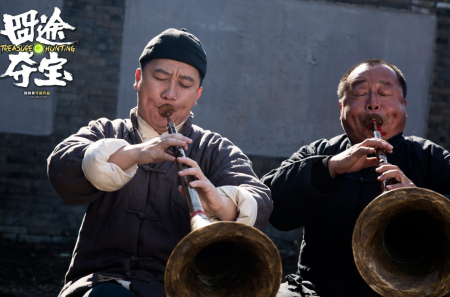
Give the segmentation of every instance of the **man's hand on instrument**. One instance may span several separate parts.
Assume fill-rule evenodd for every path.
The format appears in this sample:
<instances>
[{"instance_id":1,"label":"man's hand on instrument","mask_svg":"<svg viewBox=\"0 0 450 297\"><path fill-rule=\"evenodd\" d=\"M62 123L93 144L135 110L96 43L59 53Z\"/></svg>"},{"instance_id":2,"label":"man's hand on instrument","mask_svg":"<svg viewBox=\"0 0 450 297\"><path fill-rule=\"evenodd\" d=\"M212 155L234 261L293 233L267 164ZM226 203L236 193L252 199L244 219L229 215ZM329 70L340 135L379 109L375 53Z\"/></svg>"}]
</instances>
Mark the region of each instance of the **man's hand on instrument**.
<instances>
[{"instance_id":1,"label":"man's hand on instrument","mask_svg":"<svg viewBox=\"0 0 450 297\"><path fill-rule=\"evenodd\" d=\"M175 157L167 152L170 146L179 146L187 150L188 144L192 143L192 140L180 134L163 134L147 142L139 144L125 146L120 149L109 158L108 162L114 163L124 170L128 169L132 164L139 164L156 163L166 161L175 161Z\"/></svg>"},{"instance_id":2,"label":"man's hand on instrument","mask_svg":"<svg viewBox=\"0 0 450 297\"><path fill-rule=\"evenodd\" d=\"M177 159L179 163L185 164L192 167L179 172L179 176L189 176L187 175L195 176L197 180L190 182L190 186L198 192L200 198L204 209L206 213L212 214L224 221L235 221L238 215L236 205L231 200L226 197L222 196L216 188L203 173L198 164L193 159L181 157ZM181 185L178 189L184 197L184 194Z\"/></svg>"},{"instance_id":3,"label":"man's hand on instrument","mask_svg":"<svg viewBox=\"0 0 450 297\"><path fill-rule=\"evenodd\" d=\"M395 179L396 183L391 185L387 185L386 188L387 190L391 190L399 188L410 187L416 187L414 183L409 179L406 176L399 168L400 167L387 163L385 163L376 168L376 172L380 174L381 175L377 178L380 182L385 180L389 178Z\"/></svg>"},{"instance_id":4,"label":"man's hand on instrument","mask_svg":"<svg viewBox=\"0 0 450 297\"><path fill-rule=\"evenodd\" d=\"M374 167L378 165L376 157L368 158L367 155L375 152L377 148L384 149L388 153L392 153L393 148L387 141L375 138L371 138L357 144L335 156L329 159L328 163L328 167L332 178L335 178L337 175L351 172L355 172L368 167Z\"/></svg>"},{"instance_id":5,"label":"man's hand on instrument","mask_svg":"<svg viewBox=\"0 0 450 297\"><path fill-rule=\"evenodd\" d=\"M192 140L182 135L183 134L164 134L157 137L149 141L135 146L135 159L138 164L157 163L165 161L175 161L175 157L168 153L168 148L172 146L179 146L187 150L189 143L192 143Z\"/></svg>"}]
</instances>

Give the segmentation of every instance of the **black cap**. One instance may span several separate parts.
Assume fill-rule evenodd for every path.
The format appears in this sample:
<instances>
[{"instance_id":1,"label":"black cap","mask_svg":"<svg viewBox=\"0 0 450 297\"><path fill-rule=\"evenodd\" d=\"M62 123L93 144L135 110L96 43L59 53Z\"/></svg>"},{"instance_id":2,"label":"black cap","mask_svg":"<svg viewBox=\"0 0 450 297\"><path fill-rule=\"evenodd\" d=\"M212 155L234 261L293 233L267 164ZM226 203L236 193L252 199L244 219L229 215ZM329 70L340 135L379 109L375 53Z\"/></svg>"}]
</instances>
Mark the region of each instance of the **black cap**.
<instances>
[{"instance_id":1,"label":"black cap","mask_svg":"<svg viewBox=\"0 0 450 297\"><path fill-rule=\"evenodd\" d=\"M196 68L200 72L201 81L205 77L207 65L206 54L199 39L192 34L187 32L184 28L180 30L171 28L166 30L151 40L144 49L140 57L139 61L141 65L146 61L153 59L169 59L179 61L190 65Z\"/></svg>"}]
</instances>

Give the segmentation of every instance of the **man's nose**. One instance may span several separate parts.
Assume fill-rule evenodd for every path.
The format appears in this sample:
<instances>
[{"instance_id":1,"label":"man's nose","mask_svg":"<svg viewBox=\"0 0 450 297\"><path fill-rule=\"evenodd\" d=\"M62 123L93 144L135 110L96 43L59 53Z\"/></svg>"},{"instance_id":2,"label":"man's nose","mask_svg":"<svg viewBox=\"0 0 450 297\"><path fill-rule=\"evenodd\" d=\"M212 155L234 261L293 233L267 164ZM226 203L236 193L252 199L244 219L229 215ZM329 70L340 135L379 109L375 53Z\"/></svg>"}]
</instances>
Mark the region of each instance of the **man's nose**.
<instances>
[{"instance_id":1,"label":"man's nose","mask_svg":"<svg viewBox=\"0 0 450 297\"><path fill-rule=\"evenodd\" d=\"M175 84L174 82L170 82L167 87L162 94L162 98L166 100L176 100L177 97L175 88Z\"/></svg>"},{"instance_id":2,"label":"man's nose","mask_svg":"<svg viewBox=\"0 0 450 297\"><path fill-rule=\"evenodd\" d=\"M379 103L378 96L375 92L371 92L369 95L368 101L366 106L366 110L371 111L375 111L380 109L380 105Z\"/></svg>"}]
</instances>

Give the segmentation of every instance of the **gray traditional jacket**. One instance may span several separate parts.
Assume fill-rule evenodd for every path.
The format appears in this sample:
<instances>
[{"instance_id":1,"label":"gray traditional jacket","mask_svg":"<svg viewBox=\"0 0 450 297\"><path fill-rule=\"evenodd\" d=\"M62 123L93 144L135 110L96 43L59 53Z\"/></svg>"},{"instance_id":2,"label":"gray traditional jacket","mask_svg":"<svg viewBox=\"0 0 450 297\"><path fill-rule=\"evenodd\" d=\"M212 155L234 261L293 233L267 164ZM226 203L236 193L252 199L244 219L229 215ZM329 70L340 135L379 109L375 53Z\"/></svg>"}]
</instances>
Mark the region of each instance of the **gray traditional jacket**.
<instances>
[{"instance_id":1,"label":"gray traditional jacket","mask_svg":"<svg viewBox=\"0 0 450 297\"><path fill-rule=\"evenodd\" d=\"M87 180L82 171L82 162L86 149L91 143L104 138L116 138L123 139L132 144L142 143L137 131L136 107L131 110L130 119L111 121L105 118L90 122L88 126L81 129L58 145L48 159L48 176L57 192L67 204L76 205L89 204L81 227L71 263L66 276L66 283L59 296L79 296L97 283L98 275L122 278L131 282L136 297L165 296L163 284L165 267L171 252L180 240L190 232L189 214L186 202L177 189L180 184L175 163L166 161L161 163L140 165L136 175L120 190L113 192L104 192L97 189ZM220 135L193 125L193 113L178 132L194 140L185 155L196 161L205 175L216 187L230 185L243 187L251 193L257 202L258 211L255 227L261 229L265 226L272 211L272 203L269 189L259 181L252 170L251 163L241 150Z\"/></svg>"}]
</instances>

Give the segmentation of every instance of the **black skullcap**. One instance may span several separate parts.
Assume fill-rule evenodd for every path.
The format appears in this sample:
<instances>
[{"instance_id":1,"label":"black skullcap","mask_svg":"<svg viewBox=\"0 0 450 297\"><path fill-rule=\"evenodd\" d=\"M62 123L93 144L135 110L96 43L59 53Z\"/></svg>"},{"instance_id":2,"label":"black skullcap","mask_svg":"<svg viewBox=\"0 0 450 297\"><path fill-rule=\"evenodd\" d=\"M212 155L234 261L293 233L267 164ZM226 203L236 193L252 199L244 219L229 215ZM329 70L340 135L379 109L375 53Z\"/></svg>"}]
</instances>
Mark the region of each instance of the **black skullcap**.
<instances>
[{"instance_id":1,"label":"black skullcap","mask_svg":"<svg viewBox=\"0 0 450 297\"><path fill-rule=\"evenodd\" d=\"M200 72L201 81L205 77L207 65L206 54L199 39L192 34L187 32L184 28L180 30L171 28L166 30L151 40L147 45L141 55L139 61L141 65L146 61L153 59L169 59L179 61L190 65L196 68Z\"/></svg>"}]
</instances>

